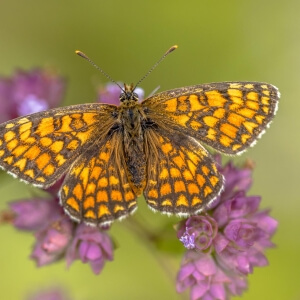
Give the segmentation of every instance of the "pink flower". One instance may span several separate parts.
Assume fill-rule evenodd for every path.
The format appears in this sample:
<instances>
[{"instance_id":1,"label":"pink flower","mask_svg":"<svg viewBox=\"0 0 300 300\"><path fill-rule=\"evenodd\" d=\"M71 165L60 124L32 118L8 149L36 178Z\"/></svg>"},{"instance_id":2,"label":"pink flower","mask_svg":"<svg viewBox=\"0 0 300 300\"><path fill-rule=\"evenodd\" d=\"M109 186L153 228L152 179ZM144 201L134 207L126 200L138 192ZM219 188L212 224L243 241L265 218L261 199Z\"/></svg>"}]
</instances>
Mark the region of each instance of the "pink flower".
<instances>
[{"instance_id":1,"label":"pink flower","mask_svg":"<svg viewBox=\"0 0 300 300\"><path fill-rule=\"evenodd\" d=\"M46 70L38 69L34 69L30 71L24 71L20 70L16 72L12 78L0 78L0 119L1 123L10 119L20 116L46 110L58 106L62 100L65 89L65 80L53 72Z\"/></svg>"},{"instance_id":2,"label":"pink flower","mask_svg":"<svg viewBox=\"0 0 300 300\"><path fill-rule=\"evenodd\" d=\"M60 259L65 252L72 238L73 228L74 224L70 221L68 217L63 217L49 223L47 227L37 232L36 232L35 236L37 240L32 253L31 258L35 260L38 266L42 266L51 263Z\"/></svg>"},{"instance_id":3,"label":"pink flower","mask_svg":"<svg viewBox=\"0 0 300 300\"><path fill-rule=\"evenodd\" d=\"M68 250L66 260L67 258L67 266L71 265L74 260L79 259L84 263L89 263L92 269L95 274L99 274L101 271L107 259L108 260L113 261L113 244L109 236L104 232L98 228L91 227L81 224L77 228L72 242Z\"/></svg>"},{"instance_id":4,"label":"pink flower","mask_svg":"<svg viewBox=\"0 0 300 300\"><path fill-rule=\"evenodd\" d=\"M219 233L214 242L215 249L217 254L216 258L220 264L229 269L233 269L244 274L253 273L253 266L264 266L268 264L267 260L264 254L265 249L273 246L270 240L278 225L277 221L270 217L266 211L259 211L260 197L247 197L241 192L237 192L234 198L228 199L223 199L218 207L215 208L212 215L217 222L220 229L223 233Z\"/></svg>"},{"instance_id":5,"label":"pink flower","mask_svg":"<svg viewBox=\"0 0 300 300\"><path fill-rule=\"evenodd\" d=\"M218 227L216 222L212 217L206 216L198 215L200 216L193 216L182 222L180 227L177 233L177 236L187 249L192 249L207 250L211 246L214 239L217 233Z\"/></svg>"},{"instance_id":6,"label":"pink flower","mask_svg":"<svg viewBox=\"0 0 300 300\"><path fill-rule=\"evenodd\" d=\"M233 277L229 274L226 274L216 263L212 256L194 251L188 250L185 255L182 262L182 266L177 276L177 282L176 287L178 292L180 293L190 287L190 300L196 300L200 299L207 300L214 300L212 299L224 300L228 299L228 294L229 290L232 294L239 295L247 286L245 280L238 277Z\"/></svg>"},{"instance_id":7,"label":"pink flower","mask_svg":"<svg viewBox=\"0 0 300 300\"><path fill-rule=\"evenodd\" d=\"M56 215L57 209L57 205L54 200L49 200L41 198L32 198L34 199L29 199L14 201L9 203L10 208L14 214L13 223L15 227L21 230L30 230L34 231L42 228L45 224L45 220L49 220L51 217Z\"/></svg>"}]
</instances>

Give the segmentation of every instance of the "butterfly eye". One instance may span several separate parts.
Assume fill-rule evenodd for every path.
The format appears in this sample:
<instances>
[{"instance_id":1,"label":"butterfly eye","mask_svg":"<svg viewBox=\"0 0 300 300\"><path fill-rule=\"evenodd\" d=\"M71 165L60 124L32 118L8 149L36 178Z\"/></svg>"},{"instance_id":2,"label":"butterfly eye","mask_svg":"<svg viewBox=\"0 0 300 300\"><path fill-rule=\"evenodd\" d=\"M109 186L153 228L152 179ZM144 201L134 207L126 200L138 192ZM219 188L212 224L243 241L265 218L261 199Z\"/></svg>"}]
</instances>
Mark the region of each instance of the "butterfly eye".
<instances>
[{"instance_id":1,"label":"butterfly eye","mask_svg":"<svg viewBox=\"0 0 300 300\"><path fill-rule=\"evenodd\" d=\"M120 102L122 102L127 99L126 94L125 93L121 93L119 98Z\"/></svg>"},{"instance_id":2,"label":"butterfly eye","mask_svg":"<svg viewBox=\"0 0 300 300\"><path fill-rule=\"evenodd\" d=\"M132 94L132 98L133 100L137 100L137 102L139 97L137 93L133 92Z\"/></svg>"}]
</instances>

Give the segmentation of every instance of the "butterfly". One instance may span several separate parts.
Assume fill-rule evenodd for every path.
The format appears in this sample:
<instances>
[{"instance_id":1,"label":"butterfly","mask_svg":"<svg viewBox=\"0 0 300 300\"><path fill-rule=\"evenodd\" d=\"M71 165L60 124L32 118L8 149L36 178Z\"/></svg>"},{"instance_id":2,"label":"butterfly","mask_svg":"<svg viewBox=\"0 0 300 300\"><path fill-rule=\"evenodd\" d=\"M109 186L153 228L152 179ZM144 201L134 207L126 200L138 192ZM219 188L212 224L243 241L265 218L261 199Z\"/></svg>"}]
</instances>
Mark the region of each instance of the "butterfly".
<instances>
[{"instance_id":1,"label":"butterfly","mask_svg":"<svg viewBox=\"0 0 300 300\"><path fill-rule=\"evenodd\" d=\"M171 215L190 216L207 210L223 189L224 179L218 171L216 163L208 151L203 147L202 143L222 153L230 155L240 154L255 143L269 125L275 114L280 95L277 88L270 84L258 82L220 82L179 88L159 93L139 102L134 86L125 84L121 94L119 106L97 103L76 105L52 109L17 118L0 125L0 166L10 174L25 182L41 188L48 188L65 175L59 194L61 204L68 215L73 219L94 226L100 226L112 223L115 219L122 219L133 213L137 207L137 197L143 194L149 207L155 211Z\"/></svg>"}]
</instances>

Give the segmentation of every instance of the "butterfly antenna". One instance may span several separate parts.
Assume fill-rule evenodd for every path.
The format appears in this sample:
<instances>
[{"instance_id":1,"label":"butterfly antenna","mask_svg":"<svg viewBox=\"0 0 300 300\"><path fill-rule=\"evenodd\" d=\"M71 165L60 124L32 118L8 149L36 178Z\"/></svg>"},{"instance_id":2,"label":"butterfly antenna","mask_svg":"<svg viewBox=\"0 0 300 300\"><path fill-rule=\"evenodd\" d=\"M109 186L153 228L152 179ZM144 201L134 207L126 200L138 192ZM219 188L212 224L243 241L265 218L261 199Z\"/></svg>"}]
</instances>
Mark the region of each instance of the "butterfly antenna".
<instances>
[{"instance_id":1,"label":"butterfly antenna","mask_svg":"<svg viewBox=\"0 0 300 300\"><path fill-rule=\"evenodd\" d=\"M135 90L138 85L155 69L166 57L169 54L178 48L178 47L179 46L175 45L168 49L168 50L153 66L142 78L138 81L133 90Z\"/></svg>"},{"instance_id":2,"label":"butterfly antenna","mask_svg":"<svg viewBox=\"0 0 300 300\"><path fill-rule=\"evenodd\" d=\"M82 52L78 50L76 50L75 53L81 57L85 59L93 66L97 69L107 78L112 82L116 84L121 90L121 91L125 92L123 88L114 80L105 72L97 65L85 54Z\"/></svg>"}]
</instances>

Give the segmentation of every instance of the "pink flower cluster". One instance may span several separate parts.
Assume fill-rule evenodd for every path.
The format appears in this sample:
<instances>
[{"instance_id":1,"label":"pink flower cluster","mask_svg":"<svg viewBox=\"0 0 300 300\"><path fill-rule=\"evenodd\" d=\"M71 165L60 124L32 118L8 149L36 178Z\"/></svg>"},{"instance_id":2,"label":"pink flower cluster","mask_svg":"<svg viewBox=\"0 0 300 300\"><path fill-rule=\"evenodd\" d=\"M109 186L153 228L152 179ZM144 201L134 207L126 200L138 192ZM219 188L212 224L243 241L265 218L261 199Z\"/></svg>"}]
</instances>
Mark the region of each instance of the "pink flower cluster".
<instances>
[{"instance_id":1,"label":"pink flower cluster","mask_svg":"<svg viewBox=\"0 0 300 300\"><path fill-rule=\"evenodd\" d=\"M114 247L111 239L104 229L95 228L81 224L77 224L70 220L70 218L63 213L62 209L58 203L58 200L53 194L51 199L38 198L21 200L15 201L10 203L10 208L14 214L13 221L14 226L20 230L33 232L36 240L31 256L36 262L39 267L52 263L64 258L69 266L77 259L81 260L84 263L89 263L94 273L99 274L107 260L113 261L113 251Z\"/></svg>"},{"instance_id":2,"label":"pink flower cluster","mask_svg":"<svg viewBox=\"0 0 300 300\"><path fill-rule=\"evenodd\" d=\"M195 300L224 300L236 295L240 295L247 287L247 275L253 272L253 268L267 265L268 261L264 254L265 249L273 246L271 239L276 230L278 224L276 220L269 216L269 211L259 211L260 197L256 196L247 196L246 194L251 184L251 170L246 167L241 169L234 167L232 163L228 163L224 168L218 170L224 175L226 184L224 190L215 203L213 208L205 215L191 217L181 223L177 233L179 239L188 250L185 254L177 278L177 291L182 292L190 287L190 299Z\"/></svg>"}]
</instances>

